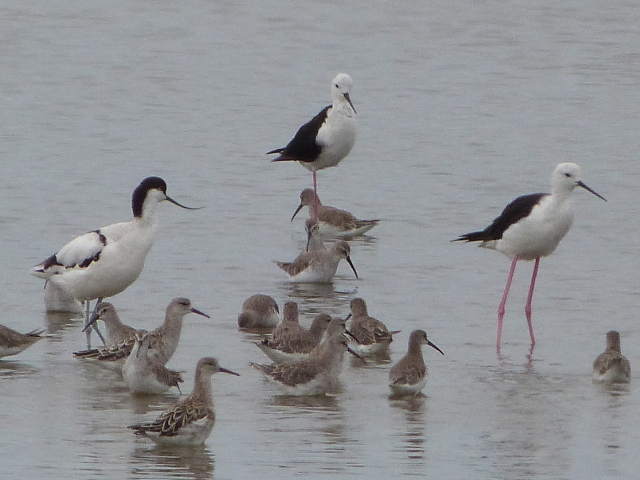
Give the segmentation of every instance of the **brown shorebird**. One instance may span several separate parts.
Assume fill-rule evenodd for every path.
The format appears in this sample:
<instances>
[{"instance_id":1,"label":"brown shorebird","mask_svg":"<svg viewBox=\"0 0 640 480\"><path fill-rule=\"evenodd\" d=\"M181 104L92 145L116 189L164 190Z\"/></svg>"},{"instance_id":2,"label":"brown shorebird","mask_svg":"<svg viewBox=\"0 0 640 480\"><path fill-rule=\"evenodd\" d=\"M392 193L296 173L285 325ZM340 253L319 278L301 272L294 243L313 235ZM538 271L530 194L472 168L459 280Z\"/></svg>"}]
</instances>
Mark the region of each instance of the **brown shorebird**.
<instances>
[{"instance_id":1,"label":"brown shorebird","mask_svg":"<svg viewBox=\"0 0 640 480\"><path fill-rule=\"evenodd\" d=\"M165 365L174 353L179 343L182 327L183 317L189 313L194 313L209 318L206 314L192 307L191 301L186 298L179 297L173 299L167 307L164 323L150 333L150 355L156 359L160 364ZM131 337L109 347L83 351L73 353L77 358L96 359L102 361L113 361L125 359L130 354L135 342L135 337Z\"/></svg>"},{"instance_id":2,"label":"brown shorebird","mask_svg":"<svg viewBox=\"0 0 640 480\"><path fill-rule=\"evenodd\" d=\"M593 364L593 381L613 383L629 383L631 376L631 369L629 360L621 354L619 331L611 330L606 335L606 350L596 358Z\"/></svg>"},{"instance_id":3,"label":"brown shorebird","mask_svg":"<svg viewBox=\"0 0 640 480\"><path fill-rule=\"evenodd\" d=\"M136 329L122 323L114 306L108 302L102 302L97 305L94 313L91 317L88 325L84 327L84 331L100 320L104 323L106 328L105 337L105 346L109 347L118 343L132 338L136 333Z\"/></svg>"},{"instance_id":4,"label":"brown shorebird","mask_svg":"<svg viewBox=\"0 0 640 480\"><path fill-rule=\"evenodd\" d=\"M272 331L272 342L279 343L288 343L291 338L296 338L304 334L305 330L299 323L298 303L291 301L285 303L283 307L283 315L282 322Z\"/></svg>"},{"instance_id":5,"label":"brown shorebird","mask_svg":"<svg viewBox=\"0 0 640 480\"><path fill-rule=\"evenodd\" d=\"M401 331L389 331L384 323L368 315L367 307L365 301L361 298L353 298L350 304L351 313L347 318L351 317L351 323L349 329L349 333L355 340L354 350L362 355L373 355L385 353L394 335Z\"/></svg>"},{"instance_id":6,"label":"brown shorebird","mask_svg":"<svg viewBox=\"0 0 640 480\"><path fill-rule=\"evenodd\" d=\"M329 206L323 205L318 197L314 193L313 189L307 188L302 191L300 195L300 203L293 215L291 222L302 208L308 207L310 218L313 218L314 201L317 206L317 211L319 227L319 232L322 237L339 237L350 238L364 234L378 224L380 220L361 220L354 216L350 212Z\"/></svg>"},{"instance_id":7,"label":"brown shorebird","mask_svg":"<svg viewBox=\"0 0 640 480\"><path fill-rule=\"evenodd\" d=\"M184 382L180 372L170 370L149 355L150 335L146 330L138 330L135 334L135 343L131 353L127 358L122 369L122 373L123 379L131 394L161 394L166 392L172 387L177 387L180 392L179 383Z\"/></svg>"},{"instance_id":8,"label":"brown shorebird","mask_svg":"<svg viewBox=\"0 0 640 480\"><path fill-rule=\"evenodd\" d=\"M266 339L261 342L255 343L274 363L288 363L302 358L308 354L319 345L326 330L331 320L329 315L321 313L315 316L309 329L294 329L286 334L279 335L279 341Z\"/></svg>"},{"instance_id":9,"label":"brown shorebird","mask_svg":"<svg viewBox=\"0 0 640 480\"><path fill-rule=\"evenodd\" d=\"M215 424L215 415L211 382L211 377L214 373L222 372L238 376L240 375L219 366L218 361L211 357L204 357L199 360L196 367L193 392L187 398L179 402L172 408L158 417L155 421L128 426L136 435L140 435L150 439L157 444L184 445L196 445L203 444L209 436Z\"/></svg>"},{"instance_id":10,"label":"brown shorebird","mask_svg":"<svg viewBox=\"0 0 640 480\"><path fill-rule=\"evenodd\" d=\"M389 376L389 385L394 395L416 395L421 392L425 385L427 380L427 368L423 358L422 345L429 345L444 355L444 353L434 344L428 340L425 330L414 330L410 335L408 345L408 353L390 369Z\"/></svg>"},{"instance_id":11,"label":"brown shorebird","mask_svg":"<svg viewBox=\"0 0 640 480\"><path fill-rule=\"evenodd\" d=\"M336 389L338 382L338 377L342 369L344 353L348 350L348 340L343 334L337 333L328 338L305 358L289 363L277 365L269 365L250 363L270 382L277 386L284 394L297 396L308 395L323 395Z\"/></svg>"},{"instance_id":12,"label":"brown shorebird","mask_svg":"<svg viewBox=\"0 0 640 480\"><path fill-rule=\"evenodd\" d=\"M307 219L305 224L308 237L307 246L307 250L299 255L293 262L276 262L278 266L290 276L293 281L303 283L331 283L336 272L340 260L345 259L349 264L358 279L358 275L349 255L351 251L348 243L343 240L339 240L334 243L328 248L325 247L319 234L319 227L317 222Z\"/></svg>"},{"instance_id":13,"label":"brown shorebird","mask_svg":"<svg viewBox=\"0 0 640 480\"><path fill-rule=\"evenodd\" d=\"M264 328L274 328L280 321L278 304L273 298L267 295L259 294L255 294L244 301L242 305L242 311L238 317L238 324L239 328L251 329Z\"/></svg>"},{"instance_id":14,"label":"brown shorebird","mask_svg":"<svg viewBox=\"0 0 640 480\"><path fill-rule=\"evenodd\" d=\"M41 334L45 331L41 329L36 329L24 334L23 334L3 325L0 325L0 358L15 355L21 352L43 338Z\"/></svg>"}]
</instances>

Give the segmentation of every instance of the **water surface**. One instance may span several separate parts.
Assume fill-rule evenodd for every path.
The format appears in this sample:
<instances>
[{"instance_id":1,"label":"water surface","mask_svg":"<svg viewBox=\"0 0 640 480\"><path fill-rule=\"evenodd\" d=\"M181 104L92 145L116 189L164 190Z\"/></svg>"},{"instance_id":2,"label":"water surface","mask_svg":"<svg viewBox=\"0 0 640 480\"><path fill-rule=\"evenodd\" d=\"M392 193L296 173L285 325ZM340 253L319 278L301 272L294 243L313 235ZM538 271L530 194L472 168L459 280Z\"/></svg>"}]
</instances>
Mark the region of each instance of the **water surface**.
<instances>
[{"instance_id":1,"label":"water surface","mask_svg":"<svg viewBox=\"0 0 640 480\"><path fill-rule=\"evenodd\" d=\"M2 168L0 195L2 323L23 331L45 326L49 337L17 357L0 362L2 428L0 456L6 477L41 478L308 478L429 476L435 478L632 478L639 468L640 414L637 385L612 390L591 384L591 361L603 350L605 332L620 329L623 349L634 365L640 355L637 314L640 297L638 166L640 108L638 47L640 7L634 2L429 2L315 2L301 6L271 1L242 6L234 2L5 2L0 8L0 149ZM183 451L157 449L132 435L126 425L155 416L179 396L132 400L116 374L72 359L71 352L82 348L81 319L44 314L42 284L27 271L80 232L130 218L130 192L146 175L162 175L173 199L206 209L191 212L160 205L161 229L139 281L112 300L125 322L146 329L157 327L171 298L184 295L213 318L187 316L181 343L169 366L186 372L185 392L190 391L197 358L211 354L242 377L215 376L218 422L204 447ZM370 313L400 332L390 351L391 362L403 356L410 331L422 327L446 355L424 351L431 371L424 397L401 401L389 399L386 383L389 363L363 365L347 361L337 397L300 399L279 397L247 363L266 360L252 343L256 337L236 331L236 316L245 297L260 292L299 302L304 324L318 311L344 316L354 295L367 299ZM297 164L271 164L264 152L286 144L297 128L329 102L329 81L341 70L352 75L359 126L357 145L341 166L318 173L322 201L381 221L368 238L352 242L352 255L360 280L343 264L332 287L290 285L272 261L293 259L304 246L303 218L288 222L302 189L311 186L311 175ZM530 357L524 311L531 264L518 265L505 320L502 357L495 353L496 310L510 263L498 253L448 242L459 234L485 227L515 195L547 190L551 172L560 161L575 161L584 168L584 181L608 199L607 204L582 191L575 191L576 223L553 256L542 261L534 303L534 325L538 344Z\"/></svg>"}]
</instances>

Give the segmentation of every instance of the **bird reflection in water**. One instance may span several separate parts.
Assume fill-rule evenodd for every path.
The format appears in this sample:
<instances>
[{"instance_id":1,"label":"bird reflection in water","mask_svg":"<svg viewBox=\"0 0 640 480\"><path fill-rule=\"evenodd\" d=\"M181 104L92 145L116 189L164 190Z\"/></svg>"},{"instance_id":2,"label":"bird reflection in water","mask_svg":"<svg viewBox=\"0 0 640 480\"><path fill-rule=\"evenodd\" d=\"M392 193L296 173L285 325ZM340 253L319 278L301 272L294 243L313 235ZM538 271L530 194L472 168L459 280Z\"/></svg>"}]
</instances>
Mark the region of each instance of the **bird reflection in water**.
<instances>
[{"instance_id":1,"label":"bird reflection in water","mask_svg":"<svg viewBox=\"0 0 640 480\"><path fill-rule=\"evenodd\" d=\"M397 433L402 441L401 445L403 449L402 454L413 464L416 460L420 460L415 465L417 472L423 472L425 456L426 444L425 430L427 421L425 417L427 409L426 404L426 396L423 394L412 396L403 396L401 397L390 395L389 399L391 407L403 411L405 419L404 425L404 429Z\"/></svg>"},{"instance_id":2,"label":"bird reflection in water","mask_svg":"<svg viewBox=\"0 0 640 480\"><path fill-rule=\"evenodd\" d=\"M150 448L137 447L133 451L130 458L131 471L146 472L153 472L153 477L174 478L189 478L197 480L212 479L214 474L215 464L215 457L205 444L193 446L183 447L169 447L154 446Z\"/></svg>"}]
</instances>

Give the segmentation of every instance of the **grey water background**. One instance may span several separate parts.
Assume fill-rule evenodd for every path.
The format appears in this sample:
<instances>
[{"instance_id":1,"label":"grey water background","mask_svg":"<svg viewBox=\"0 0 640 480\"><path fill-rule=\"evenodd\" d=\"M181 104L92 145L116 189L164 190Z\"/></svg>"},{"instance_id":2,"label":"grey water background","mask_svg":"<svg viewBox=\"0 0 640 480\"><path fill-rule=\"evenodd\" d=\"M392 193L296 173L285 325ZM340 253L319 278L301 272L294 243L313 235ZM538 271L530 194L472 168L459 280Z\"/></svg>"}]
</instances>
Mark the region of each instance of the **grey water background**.
<instances>
[{"instance_id":1,"label":"grey water background","mask_svg":"<svg viewBox=\"0 0 640 480\"><path fill-rule=\"evenodd\" d=\"M634 478L639 470L640 407L637 377L628 387L611 389L591 384L591 362L603 349L606 330L620 330L623 351L637 367L640 356L638 309L640 298L638 155L640 144L640 5L627 1L350 2L108 1L22 2L0 1L0 302L3 324L22 331L43 327L49 336L19 356L0 361L0 478L334 478L338 477L525 478L587 479ZM172 297L185 296L213 318L187 316L180 346L169 366L186 372L185 392L190 391L196 359L211 354L242 377L216 375L214 383L218 421L205 447L180 451L158 449L132 435L126 425L153 417L179 398L178 394L134 400L114 373L75 360L70 353L85 346L79 318L44 313L42 284L28 270L79 233L130 218L131 190L147 175L163 176L173 199L204 210L188 212L165 203L159 206L160 230L140 279L112 300L126 324L154 329ZM389 365L346 362L341 393L334 397L297 399L278 396L247 363L266 360L252 343L257 338L237 331L236 318L243 300L257 292L299 302L304 324L318 311L346 316L351 297L365 297L372 315L401 332L391 347L392 362L403 356L410 331L422 327L446 355L424 351L430 371L424 397L406 401L389 400L386 382ZM344 264L331 287L290 285L272 261L293 259L304 246L303 219L288 222L302 189L311 186L311 175L297 164L272 164L264 152L287 143L297 128L329 102L329 80L343 70L354 78L352 98L358 111L359 133L354 151L337 167L319 172L319 193L324 202L382 222L366 238L352 242L352 257L361 277L358 281ZM510 263L498 253L449 242L456 235L484 227L516 195L547 190L552 169L563 160L581 164L585 182L608 199L606 203L579 189L574 194L576 222L553 256L542 261L532 313L538 344L530 357L524 309L532 264L519 264L507 308L501 357L495 351L496 312Z\"/></svg>"}]
</instances>

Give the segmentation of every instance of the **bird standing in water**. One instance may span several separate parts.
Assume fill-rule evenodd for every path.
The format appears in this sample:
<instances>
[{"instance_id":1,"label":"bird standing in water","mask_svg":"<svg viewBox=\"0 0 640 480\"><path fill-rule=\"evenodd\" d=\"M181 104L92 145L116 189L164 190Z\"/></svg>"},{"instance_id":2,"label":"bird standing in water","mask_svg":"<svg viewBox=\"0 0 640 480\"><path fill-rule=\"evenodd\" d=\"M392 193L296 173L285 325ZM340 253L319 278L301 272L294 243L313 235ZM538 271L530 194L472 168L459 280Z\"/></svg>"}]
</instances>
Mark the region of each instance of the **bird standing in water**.
<instances>
[{"instance_id":1,"label":"bird standing in water","mask_svg":"<svg viewBox=\"0 0 640 480\"><path fill-rule=\"evenodd\" d=\"M272 150L268 154L280 154L274 161L297 161L313 173L313 181L314 191L317 196L317 171L326 168L337 165L341 160L349 154L355 143L356 133L356 112L350 97L350 92L352 85L352 80L349 75L341 73L334 78L331 85L332 105L326 107L311 120L299 128L293 139L284 147ZM317 219L317 204L313 209L313 218Z\"/></svg>"},{"instance_id":2,"label":"bird standing in water","mask_svg":"<svg viewBox=\"0 0 640 480\"><path fill-rule=\"evenodd\" d=\"M105 298L114 296L128 288L139 276L143 269L145 260L156 236L158 222L156 212L156 205L164 200L186 209L195 209L180 204L166 194L167 186L164 180L158 177L146 177L134 191L131 200L134 219L131 221L109 225L78 236L44 261L33 268L31 273L35 276L57 285L75 299L86 303L85 327L90 323L90 301L95 300L99 303ZM90 349L90 341L91 329L86 329L87 348Z\"/></svg>"},{"instance_id":3,"label":"bird standing in water","mask_svg":"<svg viewBox=\"0 0 640 480\"><path fill-rule=\"evenodd\" d=\"M515 269L518 260L535 260L525 311L529 329L532 348L535 344L531 316L533 295L540 259L553 253L572 225L574 216L570 201L571 194L576 187L580 187L606 201L604 198L581 181L581 169L577 164L567 162L559 164L553 172L551 183L552 188L551 193L538 193L520 196L507 205L501 214L484 230L462 235L453 241L482 242L479 246L496 250L512 258L512 263L502 299L498 309L497 350L500 351L502 324L505 312L505 305Z\"/></svg>"}]
</instances>

